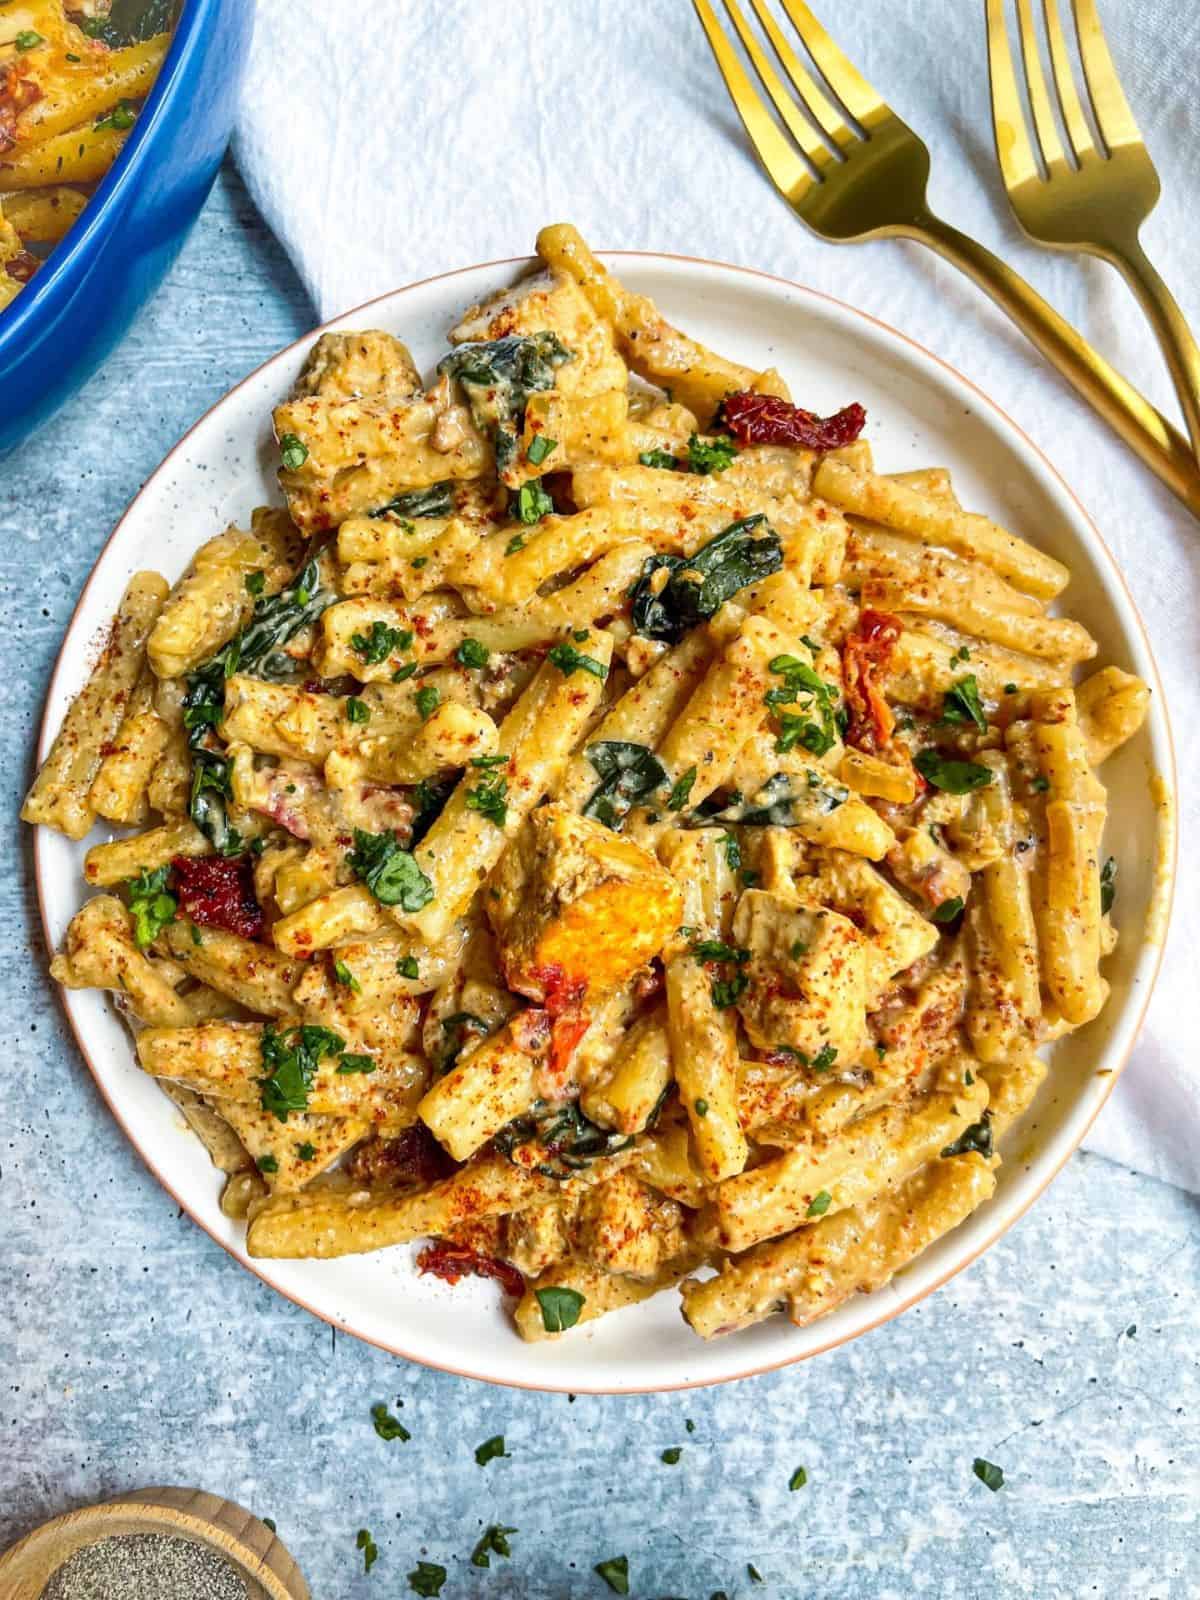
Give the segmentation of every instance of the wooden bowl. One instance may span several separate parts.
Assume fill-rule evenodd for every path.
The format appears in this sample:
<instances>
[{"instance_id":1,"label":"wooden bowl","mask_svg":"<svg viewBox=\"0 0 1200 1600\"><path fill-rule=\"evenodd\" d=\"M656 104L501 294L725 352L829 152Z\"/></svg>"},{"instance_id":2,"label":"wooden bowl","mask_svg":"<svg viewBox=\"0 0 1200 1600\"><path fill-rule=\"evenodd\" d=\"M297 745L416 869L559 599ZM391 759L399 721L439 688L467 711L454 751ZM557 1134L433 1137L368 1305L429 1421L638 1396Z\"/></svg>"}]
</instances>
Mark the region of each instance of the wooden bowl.
<instances>
[{"instance_id":1,"label":"wooden bowl","mask_svg":"<svg viewBox=\"0 0 1200 1600\"><path fill-rule=\"evenodd\" d=\"M246 1583L249 1600L310 1600L310 1591L292 1556L273 1531L239 1505L200 1490L162 1487L127 1493L110 1502L70 1512L40 1526L0 1557L0 1592L6 1600L37 1600L52 1575L81 1548L114 1536L155 1533L185 1538L208 1546L224 1555Z\"/></svg>"}]
</instances>

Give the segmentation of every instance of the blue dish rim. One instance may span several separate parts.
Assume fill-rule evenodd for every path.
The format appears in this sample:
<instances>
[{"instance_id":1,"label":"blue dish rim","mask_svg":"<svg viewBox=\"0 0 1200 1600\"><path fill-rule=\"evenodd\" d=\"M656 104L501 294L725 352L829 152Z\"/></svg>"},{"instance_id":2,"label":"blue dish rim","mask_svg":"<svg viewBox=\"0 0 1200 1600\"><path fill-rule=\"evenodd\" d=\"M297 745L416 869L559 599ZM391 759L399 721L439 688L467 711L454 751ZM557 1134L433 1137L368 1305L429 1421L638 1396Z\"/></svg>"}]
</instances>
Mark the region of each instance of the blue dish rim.
<instances>
[{"instance_id":1,"label":"blue dish rim","mask_svg":"<svg viewBox=\"0 0 1200 1600\"><path fill-rule=\"evenodd\" d=\"M18 342L43 309L77 273L90 252L93 240L104 225L110 208L136 180L147 158L146 153L167 113L165 108L179 79L183 75L202 38L205 25L219 6L220 0L185 0L160 72L143 109L118 156L93 193L81 215L41 269L0 316L0 359L9 346Z\"/></svg>"}]
</instances>

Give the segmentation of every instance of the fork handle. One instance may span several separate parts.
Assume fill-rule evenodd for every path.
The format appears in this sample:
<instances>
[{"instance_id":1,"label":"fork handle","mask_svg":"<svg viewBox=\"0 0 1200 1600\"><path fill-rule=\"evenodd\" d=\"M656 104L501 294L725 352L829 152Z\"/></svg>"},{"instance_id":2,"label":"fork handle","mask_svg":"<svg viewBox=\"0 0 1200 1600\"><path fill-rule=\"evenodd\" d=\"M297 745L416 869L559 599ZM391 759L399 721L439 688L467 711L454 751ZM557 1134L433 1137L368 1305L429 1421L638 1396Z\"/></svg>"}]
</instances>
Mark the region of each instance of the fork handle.
<instances>
[{"instance_id":1,"label":"fork handle","mask_svg":"<svg viewBox=\"0 0 1200 1600\"><path fill-rule=\"evenodd\" d=\"M1131 244L1113 253L1110 258L1123 274L1143 308L1164 354L1194 447L1200 455L1200 349L1173 295L1135 237Z\"/></svg>"},{"instance_id":2,"label":"fork handle","mask_svg":"<svg viewBox=\"0 0 1200 1600\"><path fill-rule=\"evenodd\" d=\"M1193 514L1200 518L1200 468L1185 437L1133 386L1108 363L1032 286L991 251L928 211L912 224L896 231L925 243L969 276L999 306L1058 371Z\"/></svg>"}]
</instances>

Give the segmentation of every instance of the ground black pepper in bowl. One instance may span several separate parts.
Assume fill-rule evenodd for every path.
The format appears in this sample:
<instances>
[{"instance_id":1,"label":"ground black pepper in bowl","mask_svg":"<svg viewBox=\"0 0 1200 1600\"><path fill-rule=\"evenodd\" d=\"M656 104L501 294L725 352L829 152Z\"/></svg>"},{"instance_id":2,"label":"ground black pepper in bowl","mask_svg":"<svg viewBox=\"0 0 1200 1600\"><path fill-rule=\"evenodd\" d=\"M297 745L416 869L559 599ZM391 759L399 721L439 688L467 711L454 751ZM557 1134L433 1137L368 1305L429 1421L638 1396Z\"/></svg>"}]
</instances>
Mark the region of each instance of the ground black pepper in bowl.
<instances>
[{"instance_id":1,"label":"ground black pepper in bowl","mask_svg":"<svg viewBox=\"0 0 1200 1600\"><path fill-rule=\"evenodd\" d=\"M138 1534L110 1537L78 1550L51 1578L40 1600L247 1600L247 1589L241 1577L223 1556L202 1543L166 1534Z\"/></svg>"}]
</instances>

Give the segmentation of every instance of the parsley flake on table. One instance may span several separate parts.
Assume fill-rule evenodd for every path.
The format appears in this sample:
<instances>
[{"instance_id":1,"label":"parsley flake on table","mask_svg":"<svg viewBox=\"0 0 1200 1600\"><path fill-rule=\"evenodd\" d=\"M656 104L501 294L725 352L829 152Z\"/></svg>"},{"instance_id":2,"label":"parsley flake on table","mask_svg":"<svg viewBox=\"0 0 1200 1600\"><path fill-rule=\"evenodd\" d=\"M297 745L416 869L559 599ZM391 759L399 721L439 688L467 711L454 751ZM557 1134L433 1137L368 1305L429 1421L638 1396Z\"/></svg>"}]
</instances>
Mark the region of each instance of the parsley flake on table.
<instances>
[{"instance_id":1,"label":"parsley flake on table","mask_svg":"<svg viewBox=\"0 0 1200 1600\"><path fill-rule=\"evenodd\" d=\"M1003 1471L1000 1467L982 1458L974 1458L972 1470L974 1475L992 1491L996 1492L1003 1486L1005 1479Z\"/></svg>"},{"instance_id":2,"label":"parsley flake on table","mask_svg":"<svg viewBox=\"0 0 1200 1600\"><path fill-rule=\"evenodd\" d=\"M389 1442L396 1439L407 1442L411 1439L411 1433L388 1409L384 1403L376 1403L371 1409L374 1430L381 1439Z\"/></svg>"},{"instance_id":3,"label":"parsley flake on table","mask_svg":"<svg viewBox=\"0 0 1200 1600\"><path fill-rule=\"evenodd\" d=\"M788 1482L788 1487L790 1491L794 1492L807 1485L808 1479L808 1475L806 1470L803 1466L799 1466L793 1472Z\"/></svg>"},{"instance_id":4,"label":"parsley flake on table","mask_svg":"<svg viewBox=\"0 0 1200 1600\"><path fill-rule=\"evenodd\" d=\"M504 1558L511 1558L510 1536L518 1532L518 1528L499 1525L492 1525L487 1528L475 1547L470 1558L471 1564L478 1568L489 1568L492 1553Z\"/></svg>"},{"instance_id":5,"label":"parsley flake on table","mask_svg":"<svg viewBox=\"0 0 1200 1600\"><path fill-rule=\"evenodd\" d=\"M412 1591L426 1600L439 1596L447 1576L447 1569L443 1566L423 1560L419 1560L415 1569L407 1575L407 1580Z\"/></svg>"},{"instance_id":6,"label":"parsley flake on table","mask_svg":"<svg viewBox=\"0 0 1200 1600\"><path fill-rule=\"evenodd\" d=\"M363 1552L365 1572L370 1572L378 1557L378 1549L369 1531L365 1528L358 1531L356 1542L356 1547Z\"/></svg>"},{"instance_id":7,"label":"parsley flake on table","mask_svg":"<svg viewBox=\"0 0 1200 1600\"><path fill-rule=\"evenodd\" d=\"M673 1465L678 1464L681 1458L682 1452L682 1447L671 1447L662 1451L660 1459L664 1464Z\"/></svg>"},{"instance_id":8,"label":"parsley flake on table","mask_svg":"<svg viewBox=\"0 0 1200 1600\"><path fill-rule=\"evenodd\" d=\"M749 1578L752 1582L760 1584L765 1581L756 1566L752 1563L747 1563L747 1573Z\"/></svg>"},{"instance_id":9,"label":"parsley flake on table","mask_svg":"<svg viewBox=\"0 0 1200 1600\"><path fill-rule=\"evenodd\" d=\"M476 1448L474 1453L477 1464L482 1467L494 1459L510 1457L505 1448L504 1435L496 1435L486 1440Z\"/></svg>"},{"instance_id":10,"label":"parsley flake on table","mask_svg":"<svg viewBox=\"0 0 1200 1600\"><path fill-rule=\"evenodd\" d=\"M594 1567L594 1571L601 1577L612 1591L620 1595L629 1595L629 1573L628 1558L623 1555L600 1562Z\"/></svg>"}]
</instances>

